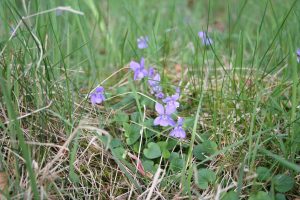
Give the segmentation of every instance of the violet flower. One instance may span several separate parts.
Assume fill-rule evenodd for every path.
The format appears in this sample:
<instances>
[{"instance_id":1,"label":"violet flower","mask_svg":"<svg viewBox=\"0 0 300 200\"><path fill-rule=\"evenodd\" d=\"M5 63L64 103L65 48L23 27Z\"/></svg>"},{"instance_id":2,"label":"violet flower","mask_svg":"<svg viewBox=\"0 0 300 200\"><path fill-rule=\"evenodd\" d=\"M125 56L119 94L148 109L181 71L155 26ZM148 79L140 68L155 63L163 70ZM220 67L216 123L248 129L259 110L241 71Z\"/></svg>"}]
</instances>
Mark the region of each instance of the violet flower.
<instances>
[{"instance_id":1,"label":"violet flower","mask_svg":"<svg viewBox=\"0 0 300 200\"><path fill-rule=\"evenodd\" d=\"M142 56L140 63L134 62L136 61L131 61L130 63L130 67L134 72L134 80L140 80L146 76L148 75L148 73L146 69L144 69L145 61L143 57Z\"/></svg>"},{"instance_id":2,"label":"violet flower","mask_svg":"<svg viewBox=\"0 0 300 200\"><path fill-rule=\"evenodd\" d=\"M298 48L296 52L297 56L297 62L300 63L300 48L299 49Z\"/></svg>"},{"instance_id":3,"label":"violet flower","mask_svg":"<svg viewBox=\"0 0 300 200\"><path fill-rule=\"evenodd\" d=\"M175 122L171 117L170 115L174 112L173 110L169 110L168 108L163 106L162 104L158 103L155 104L155 109L158 113L159 115L156 119L155 117L154 124L156 127L157 125L164 126L175 126L176 123Z\"/></svg>"},{"instance_id":4,"label":"violet flower","mask_svg":"<svg viewBox=\"0 0 300 200\"><path fill-rule=\"evenodd\" d=\"M150 66L148 73L148 84L150 88L150 92L151 94L155 94L155 96L159 99L165 98L164 97L164 93L162 92L162 88L160 84L161 78L159 73L155 73L154 69L151 67Z\"/></svg>"},{"instance_id":5,"label":"violet flower","mask_svg":"<svg viewBox=\"0 0 300 200\"><path fill-rule=\"evenodd\" d=\"M162 100L165 104L166 102L166 108L167 106L169 110L174 110L174 113L179 106L180 106L179 102L176 101L178 100L180 96L180 91L178 87L176 90L176 93L175 94L171 96L167 96L166 98Z\"/></svg>"},{"instance_id":6,"label":"violet flower","mask_svg":"<svg viewBox=\"0 0 300 200\"><path fill-rule=\"evenodd\" d=\"M164 97L164 93L161 91L155 94L155 96L159 99L163 99Z\"/></svg>"},{"instance_id":7,"label":"violet flower","mask_svg":"<svg viewBox=\"0 0 300 200\"><path fill-rule=\"evenodd\" d=\"M161 78L160 79L160 75L161 74L157 73L152 76L149 75L148 84L152 87L158 86L160 82Z\"/></svg>"},{"instance_id":8,"label":"violet flower","mask_svg":"<svg viewBox=\"0 0 300 200\"><path fill-rule=\"evenodd\" d=\"M144 49L148 47L148 36L142 36L137 39L137 44L139 49Z\"/></svg>"},{"instance_id":9,"label":"violet flower","mask_svg":"<svg viewBox=\"0 0 300 200\"><path fill-rule=\"evenodd\" d=\"M199 33L198 31L198 36L201 38L202 42L203 45L208 46L212 44L213 43L212 39L208 37L206 32L204 32L200 31Z\"/></svg>"},{"instance_id":10,"label":"violet flower","mask_svg":"<svg viewBox=\"0 0 300 200\"><path fill-rule=\"evenodd\" d=\"M93 105L102 103L105 99L104 92L104 88L100 86L96 88L95 91L90 94L90 98L91 102Z\"/></svg>"},{"instance_id":11,"label":"violet flower","mask_svg":"<svg viewBox=\"0 0 300 200\"><path fill-rule=\"evenodd\" d=\"M179 138L183 139L186 138L186 133L184 129L182 128L184 120L183 118L179 117L177 121L177 123L173 130L170 132L170 136L172 137Z\"/></svg>"}]
</instances>

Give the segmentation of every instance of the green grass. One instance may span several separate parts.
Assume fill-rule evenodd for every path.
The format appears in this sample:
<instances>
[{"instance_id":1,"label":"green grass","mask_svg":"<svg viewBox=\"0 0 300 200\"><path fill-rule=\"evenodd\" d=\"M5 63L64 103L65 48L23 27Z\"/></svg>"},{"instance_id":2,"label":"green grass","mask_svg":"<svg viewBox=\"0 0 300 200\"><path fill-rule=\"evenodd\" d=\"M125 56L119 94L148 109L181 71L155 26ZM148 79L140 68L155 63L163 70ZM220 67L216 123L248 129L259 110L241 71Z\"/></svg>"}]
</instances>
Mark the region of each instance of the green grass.
<instances>
[{"instance_id":1,"label":"green grass","mask_svg":"<svg viewBox=\"0 0 300 200\"><path fill-rule=\"evenodd\" d=\"M0 6L0 194L7 199L41 198L58 199L76 199L95 198L110 199L122 196L127 199L146 198L153 183L153 177L158 166L163 171L151 198L162 196L166 199L181 198L223 199L231 193L242 199L255 198L263 192L268 193L270 199L278 199L282 192L287 199L299 198L300 128L299 101L299 65L295 51L300 47L299 33L300 27L300 3L296 0L240 0L217 1L209 0L180 0L158 1L133 0L39 1L19 1L1 0ZM174 86L180 85L182 92L178 115L186 119L187 140L182 141L172 140L168 135L170 129L160 129L148 124L156 115L154 109L154 98L145 87L146 82L135 82L128 67L131 60L139 61L144 56L147 64L156 67L162 76L162 85L165 92L172 93ZM158 142L174 143L170 158L146 159L143 152L149 142ZM99 84L105 87L107 100L102 105L92 106L87 96ZM136 143L130 144L126 141L124 123L140 127ZM199 184L204 178L198 176L198 169L211 169L216 175L216 179L212 179L204 190ZM276 178L283 174L293 179L293 187L286 191L280 191L285 186L279 186ZM197 33L205 30L213 40L213 45L204 48ZM136 38L144 35L149 35L149 47L143 50L137 49ZM138 173L136 161L130 154L142 159L147 174ZM256 170L264 166L271 175L264 180ZM55 9L59 6L70 6L73 10L57 15ZM196 151L209 145L204 158L200 158ZM11 37L10 29L15 27L20 23L15 36ZM278 181L287 186L289 179Z\"/></svg>"}]
</instances>

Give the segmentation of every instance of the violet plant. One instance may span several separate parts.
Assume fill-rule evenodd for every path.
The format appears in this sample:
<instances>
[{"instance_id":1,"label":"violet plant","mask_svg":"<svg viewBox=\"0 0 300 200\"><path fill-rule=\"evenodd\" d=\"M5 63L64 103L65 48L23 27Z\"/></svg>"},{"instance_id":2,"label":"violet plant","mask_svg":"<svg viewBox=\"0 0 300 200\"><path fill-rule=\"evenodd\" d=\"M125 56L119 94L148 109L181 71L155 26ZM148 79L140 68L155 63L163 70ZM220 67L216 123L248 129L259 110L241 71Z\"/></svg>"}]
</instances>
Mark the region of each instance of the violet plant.
<instances>
[{"instance_id":1,"label":"violet plant","mask_svg":"<svg viewBox=\"0 0 300 200\"><path fill-rule=\"evenodd\" d=\"M137 45L139 49L143 49L148 48L148 36L140 36L142 37L137 38Z\"/></svg>"},{"instance_id":2,"label":"violet plant","mask_svg":"<svg viewBox=\"0 0 300 200\"><path fill-rule=\"evenodd\" d=\"M103 103L101 102L105 101L104 88L101 86L100 86L96 88L95 91L90 94L90 98L91 102L93 105Z\"/></svg>"},{"instance_id":3,"label":"violet plant","mask_svg":"<svg viewBox=\"0 0 300 200\"><path fill-rule=\"evenodd\" d=\"M142 56L140 63L133 61L130 62L130 70L131 68L134 72L134 80L140 80L148 75L148 73L146 69L144 68L145 62L145 60Z\"/></svg>"},{"instance_id":4,"label":"violet plant","mask_svg":"<svg viewBox=\"0 0 300 200\"><path fill-rule=\"evenodd\" d=\"M186 138L186 133L182 126L183 126L184 120L183 118L179 117L177 121L177 123L174 128L170 133L170 136L177 138L181 138L182 139Z\"/></svg>"},{"instance_id":5,"label":"violet plant","mask_svg":"<svg viewBox=\"0 0 300 200\"><path fill-rule=\"evenodd\" d=\"M155 109L159 115L156 119L155 117L154 124L156 127L157 125L164 126L175 126L175 121L172 119L171 114L172 114L176 111L171 108L167 106L163 106L162 104L158 103L155 104Z\"/></svg>"},{"instance_id":6,"label":"violet plant","mask_svg":"<svg viewBox=\"0 0 300 200\"><path fill-rule=\"evenodd\" d=\"M213 44L213 42L211 38L209 38L206 32L201 31L197 33L199 34L198 35L202 41L202 43L204 46L208 46L212 44Z\"/></svg>"},{"instance_id":7,"label":"violet plant","mask_svg":"<svg viewBox=\"0 0 300 200\"><path fill-rule=\"evenodd\" d=\"M158 117L156 117L153 123L154 126L161 126L165 127L170 126L175 128L169 135L176 138L184 139L186 136L185 132L182 127L183 123L183 118L179 118L180 120L177 126L175 122L172 117L172 116L180 105L178 101L180 96L180 89L176 88L175 94L165 97L165 94L163 93L163 89L160 83L161 81L161 77L159 73L155 71L154 67L149 67L148 72L145 68L145 62L143 57L140 63L135 62L131 60L130 67L134 73L134 80L140 80L146 77L148 78L147 84L150 89L150 93L155 96L159 100L161 100L163 104L156 102L155 107L156 112L158 113ZM179 132L181 134L175 134Z\"/></svg>"}]
</instances>

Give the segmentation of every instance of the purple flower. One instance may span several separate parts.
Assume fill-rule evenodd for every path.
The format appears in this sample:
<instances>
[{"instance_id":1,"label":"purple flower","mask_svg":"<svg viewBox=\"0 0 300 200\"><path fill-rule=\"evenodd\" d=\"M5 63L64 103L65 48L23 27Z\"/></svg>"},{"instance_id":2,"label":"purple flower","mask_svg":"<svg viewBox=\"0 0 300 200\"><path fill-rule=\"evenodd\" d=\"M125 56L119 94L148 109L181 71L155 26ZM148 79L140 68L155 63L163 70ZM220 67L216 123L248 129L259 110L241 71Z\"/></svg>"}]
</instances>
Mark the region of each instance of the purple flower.
<instances>
[{"instance_id":1,"label":"purple flower","mask_svg":"<svg viewBox=\"0 0 300 200\"><path fill-rule=\"evenodd\" d=\"M158 113L159 115L156 119L155 117L154 124L156 126L158 125L163 126L175 126L175 122L171 117L170 115L174 112L173 110L169 110L168 108L163 106L162 104L158 103L156 103L155 105L155 109Z\"/></svg>"},{"instance_id":2,"label":"purple flower","mask_svg":"<svg viewBox=\"0 0 300 200\"><path fill-rule=\"evenodd\" d=\"M160 79L160 75L161 74L157 73L152 76L149 75L148 84L152 87L158 86L160 82L161 78Z\"/></svg>"},{"instance_id":3,"label":"purple flower","mask_svg":"<svg viewBox=\"0 0 300 200\"><path fill-rule=\"evenodd\" d=\"M298 48L296 52L297 56L297 62L300 63L300 48L299 49Z\"/></svg>"},{"instance_id":4,"label":"purple flower","mask_svg":"<svg viewBox=\"0 0 300 200\"><path fill-rule=\"evenodd\" d=\"M179 100L180 92L178 87L176 90L176 93L175 94L171 96L167 96L166 98L162 100L165 104L166 102L166 107L170 110L174 110L174 113L179 106L180 105L178 101L177 103L178 98Z\"/></svg>"},{"instance_id":5,"label":"purple flower","mask_svg":"<svg viewBox=\"0 0 300 200\"><path fill-rule=\"evenodd\" d=\"M140 49L144 49L148 47L148 36L142 36L137 39L138 48Z\"/></svg>"},{"instance_id":6,"label":"purple flower","mask_svg":"<svg viewBox=\"0 0 300 200\"><path fill-rule=\"evenodd\" d=\"M102 103L105 99L104 92L104 88L100 86L101 87L97 87L94 92L90 94L90 99L92 104L95 105L93 104L98 104Z\"/></svg>"},{"instance_id":7,"label":"purple flower","mask_svg":"<svg viewBox=\"0 0 300 200\"><path fill-rule=\"evenodd\" d=\"M198 36L201 38L202 42L203 45L208 46L212 44L213 43L212 39L208 37L206 32L204 32L200 31L199 33L198 31Z\"/></svg>"},{"instance_id":8,"label":"purple flower","mask_svg":"<svg viewBox=\"0 0 300 200\"><path fill-rule=\"evenodd\" d=\"M173 130L170 132L170 136L177 138L182 138L182 139L186 138L186 133L182 127L183 125L184 119L180 117L179 117L177 121L177 123Z\"/></svg>"},{"instance_id":9,"label":"purple flower","mask_svg":"<svg viewBox=\"0 0 300 200\"><path fill-rule=\"evenodd\" d=\"M151 87L150 89L151 91L150 90L151 94L157 93L155 94L162 92L162 87L159 85L155 86L151 86L153 87L149 86Z\"/></svg>"},{"instance_id":10,"label":"purple flower","mask_svg":"<svg viewBox=\"0 0 300 200\"><path fill-rule=\"evenodd\" d=\"M164 97L164 93L161 91L155 94L155 96L159 99L163 99Z\"/></svg>"},{"instance_id":11,"label":"purple flower","mask_svg":"<svg viewBox=\"0 0 300 200\"><path fill-rule=\"evenodd\" d=\"M144 69L145 61L143 57L142 56L140 63L134 62L136 61L131 61L130 63L130 67L134 72L134 80L140 80L146 76L148 75L148 73L146 69Z\"/></svg>"},{"instance_id":12,"label":"purple flower","mask_svg":"<svg viewBox=\"0 0 300 200\"><path fill-rule=\"evenodd\" d=\"M149 84L151 94L155 94L155 96L159 99L160 99L164 98L164 94L163 94L161 85L160 84L161 78L159 73L155 73L154 69L151 67L150 66L148 73L148 86Z\"/></svg>"}]
</instances>

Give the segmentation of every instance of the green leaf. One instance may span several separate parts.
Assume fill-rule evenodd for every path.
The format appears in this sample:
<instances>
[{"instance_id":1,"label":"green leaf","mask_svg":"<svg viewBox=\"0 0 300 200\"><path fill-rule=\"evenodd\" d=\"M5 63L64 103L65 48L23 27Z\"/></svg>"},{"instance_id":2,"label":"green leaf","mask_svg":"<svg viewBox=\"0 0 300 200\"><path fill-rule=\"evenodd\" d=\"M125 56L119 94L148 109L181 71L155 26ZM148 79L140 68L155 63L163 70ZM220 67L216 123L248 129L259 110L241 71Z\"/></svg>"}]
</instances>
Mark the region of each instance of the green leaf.
<instances>
[{"instance_id":1,"label":"green leaf","mask_svg":"<svg viewBox=\"0 0 300 200\"><path fill-rule=\"evenodd\" d=\"M284 194L278 193L275 195L275 200L286 200L286 198Z\"/></svg>"},{"instance_id":2,"label":"green leaf","mask_svg":"<svg viewBox=\"0 0 300 200\"><path fill-rule=\"evenodd\" d=\"M111 138L110 144L110 148L116 148L122 146L122 143L120 139L113 138L112 140Z\"/></svg>"},{"instance_id":3,"label":"green leaf","mask_svg":"<svg viewBox=\"0 0 300 200\"><path fill-rule=\"evenodd\" d=\"M213 141L207 140L203 142L204 149L206 152L207 153L211 155L217 152L218 151L217 146L217 144Z\"/></svg>"},{"instance_id":4,"label":"green leaf","mask_svg":"<svg viewBox=\"0 0 300 200\"><path fill-rule=\"evenodd\" d=\"M249 200L271 200L271 198L268 194L268 193L261 191L258 192L254 194L251 194L249 198Z\"/></svg>"},{"instance_id":5,"label":"green leaf","mask_svg":"<svg viewBox=\"0 0 300 200\"><path fill-rule=\"evenodd\" d=\"M199 169L198 172L198 185L200 189L207 189L209 185L209 184L213 184L216 179L216 175L215 172L209 169L206 169L202 168L204 169Z\"/></svg>"},{"instance_id":6,"label":"green leaf","mask_svg":"<svg viewBox=\"0 0 300 200\"><path fill-rule=\"evenodd\" d=\"M272 180L272 182L274 185L276 191L283 193L287 192L293 188L294 184L294 179L291 177L283 174L279 174L279 175L274 176Z\"/></svg>"},{"instance_id":7,"label":"green leaf","mask_svg":"<svg viewBox=\"0 0 300 200\"><path fill-rule=\"evenodd\" d=\"M121 111L119 112L115 115L113 122L114 121L121 125L125 122L128 122L129 120L128 114L127 114L124 112Z\"/></svg>"},{"instance_id":8,"label":"green leaf","mask_svg":"<svg viewBox=\"0 0 300 200\"><path fill-rule=\"evenodd\" d=\"M207 157L204 156L208 156L213 154L218 151L217 146L218 145L214 142L209 140L207 140L202 143L195 146L193 151L193 155L199 160L203 160Z\"/></svg>"},{"instance_id":9,"label":"green leaf","mask_svg":"<svg viewBox=\"0 0 300 200\"><path fill-rule=\"evenodd\" d=\"M168 143L163 141L157 143L160 147L160 149L162 153L163 158L167 158L166 159L170 157L170 153L167 148Z\"/></svg>"},{"instance_id":10,"label":"green leaf","mask_svg":"<svg viewBox=\"0 0 300 200\"><path fill-rule=\"evenodd\" d=\"M172 151L178 143L178 140L176 140L172 138L171 137L168 141L168 145L167 146L168 150L171 150Z\"/></svg>"},{"instance_id":11,"label":"green leaf","mask_svg":"<svg viewBox=\"0 0 300 200\"><path fill-rule=\"evenodd\" d=\"M177 172L181 171L183 167L185 162L183 158L180 158L179 154L174 152L172 152L169 159L170 161L170 169L175 172Z\"/></svg>"},{"instance_id":12,"label":"green leaf","mask_svg":"<svg viewBox=\"0 0 300 200\"><path fill-rule=\"evenodd\" d=\"M139 112L135 112L130 115L131 120L135 122L139 122L140 120L140 116Z\"/></svg>"},{"instance_id":13,"label":"green leaf","mask_svg":"<svg viewBox=\"0 0 300 200\"><path fill-rule=\"evenodd\" d=\"M133 150L135 153L139 153L140 151L140 142L137 142L132 145L134 146L131 146Z\"/></svg>"},{"instance_id":14,"label":"green leaf","mask_svg":"<svg viewBox=\"0 0 300 200\"><path fill-rule=\"evenodd\" d=\"M152 119L148 119L144 121L144 126L149 129L144 129L145 137L148 138L149 138L156 134L154 131L148 130L151 129L153 125L153 121L155 120Z\"/></svg>"},{"instance_id":15,"label":"green leaf","mask_svg":"<svg viewBox=\"0 0 300 200\"><path fill-rule=\"evenodd\" d=\"M161 156L161 152L160 148L158 144L153 142L149 142L151 143L148 143L147 148L145 148L143 152L144 152L144 154L148 159L152 159L157 158Z\"/></svg>"},{"instance_id":16,"label":"green leaf","mask_svg":"<svg viewBox=\"0 0 300 200\"><path fill-rule=\"evenodd\" d=\"M232 190L228 192L227 192L222 196L221 200L238 200L239 198L237 192L236 192Z\"/></svg>"},{"instance_id":17,"label":"green leaf","mask_svg":"<svg viewBox=\"0 0 300 200\"><path fill-rule=\"evenodd\" d=\"M101 141L106 147L110 148L110 143L112 139L113 138L109 135L99 135L98 137Z\"/></svg>"},{"instance_id":18,"label":"green leaf","mask_svg":"<svg viewBox=\"0 0 300 200\"><path fill-rule=\"evenodd\" d=\"M189 118L185 118L184 123L183 127L184 125L184 128L189 128L193 127L195 120L195 118L193 117L187 117Z\"/></svg>"},{"instance_id":19,"label":"green leaf","mask_svg":"<svg viewBox=\"0 0 300 200\"><path fill-rule=\"evenodd\" d=\"M126 142L129 145L131 145L135 143L140 137L140 131L141 127L135 124L130 124L130 125L126 123L124 123L123 126L125 130Z\"/></svg>"},{"instance_id":20,"label":"green leaf","mask_svg":"<svg viewBox=\"0 0 300 200\"><path fill-rule=\"evenodd\" d=\"M143 161L142 159L142 164L145 170L146 171L147 171L153 174L156 172L157 168L157 166L155 166L153 161L152 160L144 159Z\"/></svg>"},{"instance_id":21,"label":"green leaf","mask_svg":"<svg viewBox=\"0 0 300 200\"><path fill-rule=\"evenodd\" d=\"M123 159L123 156L125 152L125 149L122 147L119 147L111 149L112 155L118 159Z\"/></svg>"},{"instance_id":22,"label":"green leaf","mask_svg":"<svg viewBox=\"0 0 300 200\"><path fill-rule=\"evenodd\" d=\"M271 177L271 173L269 169L265 167L258 167L256 171L257 175L257 179L260 181L264 181L268 180L269 177Z\"/></svg>"},{"instance_id":23,"label":"green leaf","mask_svg":"<svg viewBox=\"0 0 300 200\"><path fill-rule=\"evenodd\" d=\"M204 160L206 158L205 155L205 150L203 145L201 144L199 144L195 146L193 150L193 154L196 159L200 160Z\"/></svg>"}]
</instances>

